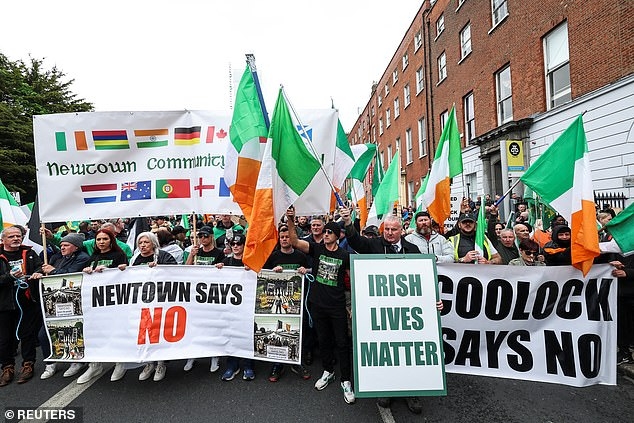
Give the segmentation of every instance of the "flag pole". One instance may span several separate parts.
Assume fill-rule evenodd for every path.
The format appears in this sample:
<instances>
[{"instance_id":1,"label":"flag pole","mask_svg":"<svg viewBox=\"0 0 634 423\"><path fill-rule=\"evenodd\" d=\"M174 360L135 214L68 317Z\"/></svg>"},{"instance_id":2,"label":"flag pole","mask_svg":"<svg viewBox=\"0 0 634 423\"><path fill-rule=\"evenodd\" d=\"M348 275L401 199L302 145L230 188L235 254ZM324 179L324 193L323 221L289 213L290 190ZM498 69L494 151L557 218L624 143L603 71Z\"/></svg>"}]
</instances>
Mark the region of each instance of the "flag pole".
<instances>
[{"instance_id":1,"label":"flag pole","mask_svg":"<svg viewBox=\"0 0 634 423\"><path fill-rule=\"evenodd\" d=\"M295 109L287 97L283 86L281 86L282 91L284 98L286 102L289 106L301 130L303 136L306 140L310 148L312 153L317 160L319 164L320 168L326 179L336 199L339 206L344 208L344 203L336 190L330 178L324 169L323 164L319 159L316 151L311 140L306 132L305 128Z\"/></svg>"},{"instance_id":2,"label":"flag pole","mask_svg":"<svg viewBox=\"0 0 634 423\"><path fill-rule=\"evenodd\" d=\"M48 264L47 244L46 239L45 224L41 222L41 230L40 230L42 238L43 254L43 258L44 264Z\"/></svg>"},{"instance_id":3,"label":"flag pole","mask_svg":"<svg viewBox=\"0 0 634 423\"><path fill-rule=\"evenodd\" d=\"M268 115L263 97L255 63L255 58L254 54L245 54L247 63L253 77L257 93L265 123L267 129L271 128L270 127L270 121Z\"/></svg>"},{"instance_id":4,"label":"flag pole","mask_svg":"<svg viewBox=\"0 0 634 423\"><path fill-rule=\"evenodd\" d=\"M497 207L510 192L521 182L521 178L518 178L514 184L497 200L495 202L493 205Z\"/></svg>"}]
</instances>

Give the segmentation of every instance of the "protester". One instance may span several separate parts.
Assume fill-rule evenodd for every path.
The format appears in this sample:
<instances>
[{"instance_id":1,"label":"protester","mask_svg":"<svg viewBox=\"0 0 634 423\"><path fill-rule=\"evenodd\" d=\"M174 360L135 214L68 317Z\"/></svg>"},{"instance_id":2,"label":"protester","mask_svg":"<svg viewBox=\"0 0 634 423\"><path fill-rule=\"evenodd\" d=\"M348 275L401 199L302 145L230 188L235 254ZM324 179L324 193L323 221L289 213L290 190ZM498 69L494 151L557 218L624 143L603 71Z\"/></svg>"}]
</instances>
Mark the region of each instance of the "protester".
<instances>
[{"instance_id":1,"label":"protester","mask_svg":"<svg viewBox=\"0 0 634 423\"><path fill-rule=\"evenodd\" d=\"M500 255L487 237L484 238L484 250L481 255L476 249L476 217L471 213L460 213L457 226L459 233L450 237L449 240L452 244L454 249L454 261L461 263L496 264L501 264L501 259Z\"/></svg>"},{"instance_id":2,"label":"protester","mask_svg":"<svg viewBox=\"0 0 634 423\"><path fill-rule=\"evenodd\" d=\"M234 233L244 233L244 227L232 221L232 216L228 214L221 215L219 220L216 221L216 225L213 227L214 237L216 245L220 248L224 248L229 242L233 237Z\"/></svg>"},{"instance_id":3,"label":"protester","mask_svg":"<svg viewBox=\"0 0 634 423\"><path fill-rule=\"evenodd\" d=\"M351 382L351 375L352 369L350 356L351 350L347 335L349 311L346 307L345 278L350 268L349 253L339 248L337 243L341 227L336 222L331 222L318 229L324 243L314 243L297 237L294 224L295 212L294 208L289 208L286 214L290 237L292 246L307 254L313 259L312 274L314 281L311 285L311 292L309 298L313 320L319 342L322 364L324 370L322 375L315 384L315 389L322 390L335 380L334 368L335 352L336 351L341 374L341 385L346 403L351 404L355 402L355 396ZM311 221L311 228L316 228Z\"/></svg>"},{"instance_id":4,"label":"protester","mask_svg":"<svg viewBox=\"0 0 634 423\"><path fill-rule=\"evenodd\" d=\"M452 244L445 238L432 229L432 219L427 211L420 211L415 214L416 231L406 236L405 240L417 246L420 251L424 254L432 254L436 256L436 261L440 263L454 263Z\"/></svg>"},{"instance_id":5,"label":"protester","mask_svg":"<svg viewBox=\"0 0 634 423\"><path fill-rule=\"evenodd\" d=\"M10 384L15 376L15 359L14 355L17 346L16 331L21 344L22 366L18 375L17 383L21 384L30 380L33 376L36 357L37 336L42 324L42 318L39 300L39 285L37 281L29 276L41 272L41 261L36 253L28 246L22 245L23 235L21 228L17 226L10 226L1 231L0 238L1 242L0 249L0 362L2 369L0 377L0 387Z\"/></svg>"},{"instance_id":6,"label":"protester","mask_svg":"<svg viewBox=\"0 0 634 423\"><path fill-rule=\"evenodd\" d=\"M159 242L160 249L169 253L173 256L177 263L178 264L183 264L183 249L177 245L177 242L174 236L171 232L167 227L159 227L156 232L157 238Z\"/></svg>"},{"instance_id":7,"label":"protester","mask_svg":"<svg viewBox=\"0 0 634 423\"><path fill-rule=\"evenodd\" d=\"M631 363L634 362L632 351L634 351L634 254L626 257L621 257L621 260L616 260L609 262L614 268L612 271L612 275L618 278L617 303L617 364Z\"/></svg>"},{"instance_id":8,"label":"protester","mask_svg":"<svg viewBox=\"0 0 634 423\"><path fill-rule=\"evenodd\" d=\"M546 264L550 266L568 265L572 265L571 250L571 230L568 226L560 225L554 227L552 233L552 240L546 244L544 248Z\"/></svg>"},{"instance_id":9,"label":"protester","mask_svg":"<svg viewBox=\"0 0 634 423\"><path fill-rule=\"evenodd\" d=\"M538 243L530 239L525 239L520 242L519 249L520 257L510 260L508 264L515 266L543 266L546 264L542 261L538 261L537 258L539 254L539 247Z\"/></svg>"}]
</instances>

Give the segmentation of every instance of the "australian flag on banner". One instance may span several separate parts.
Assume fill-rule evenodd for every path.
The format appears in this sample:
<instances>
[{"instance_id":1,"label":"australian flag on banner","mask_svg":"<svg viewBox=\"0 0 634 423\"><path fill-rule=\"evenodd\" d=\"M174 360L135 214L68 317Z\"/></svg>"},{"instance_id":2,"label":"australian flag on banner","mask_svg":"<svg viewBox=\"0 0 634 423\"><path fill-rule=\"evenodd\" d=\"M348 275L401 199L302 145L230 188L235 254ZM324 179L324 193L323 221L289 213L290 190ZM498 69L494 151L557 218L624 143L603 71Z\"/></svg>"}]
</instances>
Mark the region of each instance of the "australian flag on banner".
<instances>
[{"instance_id":1,"label":"australian flag on banner","mask_svg":"<svg viewBox=\"0 0 634 423\"><path fill-rule=\"evenodd\" d=\"M125 182L121 184L121 201L125 201L144 200L151 199L151 181L147 181Z\"/></svg>"}]
</instances>

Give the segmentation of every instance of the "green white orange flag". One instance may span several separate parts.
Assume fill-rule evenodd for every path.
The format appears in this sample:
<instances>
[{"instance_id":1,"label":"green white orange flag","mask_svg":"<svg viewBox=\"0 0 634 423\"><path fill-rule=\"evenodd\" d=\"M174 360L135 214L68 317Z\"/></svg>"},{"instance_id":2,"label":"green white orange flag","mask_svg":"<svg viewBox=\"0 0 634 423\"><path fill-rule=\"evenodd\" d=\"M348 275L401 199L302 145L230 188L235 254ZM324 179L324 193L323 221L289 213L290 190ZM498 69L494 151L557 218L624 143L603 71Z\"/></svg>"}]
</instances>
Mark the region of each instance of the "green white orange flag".
<instances>
[{"instance_id":1,"label":"green white orange flag","mask_svg":"<svg viewBox=\"0 0 634 423\"><path fill-rule=\"evenodd\" d=\"M4 185L0 179L0 224L2 229L15 225L20 225L25 226L28 221L27 217L20 207L15 199Z\"/></svg>"},{"instance_id":2,"label":"green white orange flag","mask_svg":"<svg viewBox=\"0 0 634 423\"><path fill-rule=\"evenodd\" d=\"M582 271L585 276L590 269L594 258L600 254L596 222L594 196L587 142L584 130L581 114L528 169L525 174L521 177L521 181L542 197L543 201L558 212L571 224L571 247L572 265Z\"/></svg>"},{"instance_id":3,"label":"green white orange flag","mask_svg":"<svg viewBox=\"0 0 634 423\"><path fill-rule=\"evenodd\" d=\"M255 189L261 164L261 144L267 140L268 131L264 111L258 95L257 86L249 66L247 66L238 87L230 130L230 141L228 145L225 162L226 166L224 175L225 181L236 201L247 218L251 215L255 193Z\"/></svg>"},{"instance_id":4,"label":"green white orange flag","mask_svg":"<svg viewBox=\"0 0 634 423\"><path fill-rule=\"evenodd\" d=\"M332 182L334 187L339 190L342 188L344 182L355 163L355 158L350 146L345 132L339 120L338 119L337 126L336 146L335 150L334 167Z\"/></svg>"},{"instance_id":5,"label":"green white orange flag","mask_svg":"<svg viewBox=\"0 0 634 423\"><path fill-rule=\"evenodd\" d=\"M348 176L352 182L351 187L351 199L359 209L359 213L360 223L362 228L366 226L368 215L367 200L364 185L364 181L376 152L376 145L371 143L353 145L351 148L355 161L353 166Z\"/></svg>"},{"instance_id":6,"label":"green white orange flag","mask_svg":"<svg viewBox=\"0 0 634 423\"><path fill-rule=\"evenodd\" d=\"M463 169L460 140L455 113L455 107L452 107L448 120L443 129L428 178L426 188L420 199L424 208L426 208L432 218L442 226L446 219L450 216L451 210L451 201L450 197L451 191L451 179L461 173Z\"/></svg>"},{"instance_id":7,"label":"green white orange flag","mask_svg":"<svg viewBox=\"0 0 634 423\"><path fill-rule=\"evenodd\" d=\"M613 237L613 241L618 245L618 250L616 250L619 254L628 255L634 253L634 202L618 214L604 226Z\"/></svg>"},{"instance_id":8,"label":"green white orange flag","mask_svg":"<svg viewBox=\"0 0 634 423\"><path fill-rule=\"evenodd\" d=\"M308 149L297 131L290 114L283 90L280 90L273 114L268 138L257 183L253 206L253 212L249 221L243 263L258 273L277 244L277 225L288 209L306 190L320 170L320 163Z\"/></svg>"},{"instance_id":9,"label":"green white orange flag","mask_svg":"<svg viewBox=\"0 0 634 423\"><path fill-rule=\"evenodd\" d=\"M426 189L429 178L429 174L426 175L421 184L421 186L415 196L415 200L417 208L410 222L409 229L416 229L416 221L415 217L417 213L424 210L422 200L422 196Z\"/></svg>"},{"instance_id":10,"label":"green white orange flag","mask_svg":"<svg viewBox=\"0 0 634 423\"><path fill-rule=\"evenodd\" d=\"M395 201L399 200L400 161L397 152L394 156L378 188L372 205L368 215L367 225L375 225L379 227L384 216L392 213Z\"/></svg>"}]
</instances>

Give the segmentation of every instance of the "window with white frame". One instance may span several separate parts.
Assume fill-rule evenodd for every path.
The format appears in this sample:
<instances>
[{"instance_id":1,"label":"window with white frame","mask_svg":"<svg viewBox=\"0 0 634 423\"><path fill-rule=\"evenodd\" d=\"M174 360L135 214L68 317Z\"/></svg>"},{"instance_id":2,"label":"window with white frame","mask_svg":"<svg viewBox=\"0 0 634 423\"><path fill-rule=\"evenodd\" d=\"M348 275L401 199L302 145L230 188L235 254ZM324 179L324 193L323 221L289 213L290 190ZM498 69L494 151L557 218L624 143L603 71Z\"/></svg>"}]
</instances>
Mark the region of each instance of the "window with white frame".
<instances>
[{"instance_id":1,"label":"window with white frame","mask_svg":"<svg viewBox=\"0 0 634 423\"><path fill-rule=\"evenodd\" d=\"M400 113L400 102L398 97L397 96L394 100L394 117L395 119L399 117Z\"/></svg>"},{"instance_id":2,"label":"window with white frame","mask_svg":"<svg viewBox=\"0 0 634 423\"><path fill-rule=\"evenodd\" d=\"M463 97L463 102L464 114L465 142L468 144L475 136L475 124L474 101L474 97L472 92Z\"/></svg>"},{"instance_id":3,"label":"window with white frame","mask_svg":"<svg viewBox=\"0 0 634 423\"><path fill-rule=\"evenodd\" d=\"M427 155L427 135L425 118L418 119L418 134L419 156L421 158Z\"/></svg>"},{"instance_id":4,"label":"window with white frame","mask_svg":"<svg viewBox=\"0 0 634 423\"><path fill-rule=\"evenodd\" d=\"M382 104L382 96L380 95L378 95L377 100L378 102L378 106L381 106Z\"/></svg>"},{"instance_id":5,"label":"window with white frame","mask_svg":"<svg viewBox=\"0 0 634 423\"><path fill-rule=\"evenodd\" d=\"M497 103L498 125L501 125L512 120L513 119L512 100L512 89L510 65L508 65L500 71L496 73L496 95Z\"/></svg>"},{"instance_id":6,"label":"window with white frame","mask_svg":"<svg viewBox=\"0 0 634 423\"><path fill-rule=\"evenodd\" d=\"M462 30L460 33L461 53L461 58L463 59L472 52L471 43L471 28L469 22Z\"/></svg>"},{"instance_id":7,"label":"window with white frame","mask_svg":"<svg viewBox=\"0 0 634 423\"><path fill-rule=\"evenodd\" d=\"M508 9L507 0L491 0L492 21L492 25L495 26L501 22L508 14Z\"/></svg>"},{"instance_id":8,"label":"window with white frame","mask_svg":"<svg viewBox=\"0 0 634 423\"><path fill-rule=\"evenodd\" d=\"M415 200L414 195L415 197L414 185L414 181L409 181L408 184L408 195L409 205L414 206L415 206Z\"/></svg>"},{"instance_id":9,"label":"window with white frame","mask_svg":"<svg viewBox=\"0 0 634 423\"><path fill-rule=\"evenodd\" d=\"M416 94L420 93L423 90L424 86L424 68L421 66L416 72Z\"/></svg>"},{"instance_id":10,"label":"window with white frame","mask_svg":"<svg viewBox=\"0 0 634 423\"><path fill-rule=\"evenodd\" d=\"M398 70L396 69L394 69L393 74L393 86L398 80Z\"/></svg>"},{"instance_id":11,"label":"window with white frame","mask_svg":"<svg viewBox=\"0 0 634 423\"><path fill-rule=\"evenodd\" d=\"M386 163L385 152L386 151L382 151L381 154L381 165L383 170L385 170Z\"/></svg>"},{"instance_id":12,"label":"window with white frame","mask_svg":"<svg viewBox=\"0 0 634 423\"><path fill-rule=\"evenodd\" d=\"M389 127L391 124L391 111L388 107L388 109L386 109L386 127Z\"/></svg>"},{"instance_id":13,"label":"window with white frame","mask_svg":"<svg viewBox=\"0 0 634 423\"><path fill-rule=\"evenodd\" d=\"M465 177L465 181L467 188L467 190L466 188L468 198L469 198L474 201L476 200L478 195L477 178L477 173L473 172L475 173L466 174Z\"/></svg>"},{"instance_id":14,"label":"window with white frame","mask_svg":"<svg viewBox=\"0 0 634 423\"><path fill-rule=\"evenodd\" d=\"M405 133L406 139L406 155L407 163L412 163L413 161L413 147L412 132L411 128L408 128Z\"/></svg>"},{"instance_id":15,"label":"window with white frame","mask_svg":"<svg viewBox=\"0 0 634 423\"><path fill-rule=\"evenodd\" d=\"M405 85L403 89L404 101L404 106L406 109L409 105L411 101L410 91L410 87L408 83L407 85Z\"/></svg>"},{"instance_id":16,"label":"window with white frame","mask_svg":"<svg viewBox=\"0 0 634 423\"><path fill-rule=\"evenodd\" d=\"M392 152L392 146L391 144L387 146L387 161L386 163L388 167L392 160L393 153Z\"/></svg>"},{"instance_id":17,"label":"window with white frame","mask_svg":"<svg viewBox=\"0 0 634 423\"><path fill-rule=\"evenodd\" d=\"M356 135L360 138L362 134L362 129L360 125L358 128L358 135Z\"/></svg>"},{"instance_id":18,"label":"window with white frame","mask_svg":"<svg viewBox=\"0 0 634 423\"><path fill-rule=\"evenodd\" d=\"M372 141L375 145L377 141L376 132L376 126L373 126L372 129Z\"/></svg>"},{"instance_id":19,"label":"window with white frame","mask_svg":"<svg viewBox=\"0 0 634 423\"><path fill-rule=\"evenodd\" d=\"M384 95L386 98L389 94L390 90L388 84L386 83L384 87Z\"/></svg>"},{"instance_id":20,"label":"window with white frame","mask_svg":"<svg viewBox=\"0 0 634 423\"><path fill-rule=\"evenodd\" d=\"M381 119L383 118L379 119L379 134L382 135L384 131L383 123L383 119Z\"/></svg>"},{"instance_id":21,"label":"window with white frame","mask_svg":"<svg viewBox=\"0 0 634 423\"><path fill-rule=\"evenodd\" d=\"M446 54L444 51L438 58L438 76L439 74L438 81L439 83L443 81L447 76L447 69Z\"/></svg>"},{"instance_id":22,"label":"window with white frame","mask_svg":"<svg viewBox=\"0 0 634 423\"><path fill-rule=\"evenodd\" d=\"M445 27L444 20L444 14L441 14L437 21L436 20L437 33L437 37L443 32Z\"/></svg>"},{"instance_id":23,"label":"window with white frame","mask_svg":"<svg viewBox=\"0 0 634 423\"><path fill-rule=\"evenodd\" d=\"M415 35L414 39L415 47L415 51L417 51L422 45L422 32L420 29Z\"/></svg>"},{"instance_id":24,"label":"window with white frame","mask_svg":"<svg viewBox=\"0 0 634 423\"><path fill-rule=\"evenodd\" d=\"M402 68L404 71L407 67L409 63L409 60L408 55L409 54L405 53L402 58Z\"/></svg>"},{"instance_id":25,"label":"window with white frame","mask_svg":"<svg viewBox=\"0 0 634 423\"><path fill-rule=\"evenodd\" d=\"M440 128L441 132L443 131L448 120L448 111L446 110L440 114Z\"/></svg>"},{"instance_id":26,"label":"window with white frame","mask_svg":"<svg viewBox=\"0 0 634 423\"><path fill-rule=\"evenodd\" d=\"M564 22L548 34L544 39L544 48L547 94L547 108L549 109L571 101L571 87L569 57L568 32L567 22Z\"/></svg>"},{"instance_id":27,"label":"window with white frame","mask_svg":"<svg viewBox=\"0 0 634 423\"><path fill-rule=\"evenodd\" d=\"M375 115L375 107L373 104L371 107L371 116L374 117Z\"/></svg>"}]
</instances>

